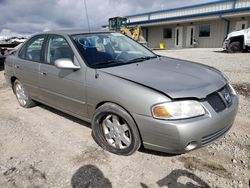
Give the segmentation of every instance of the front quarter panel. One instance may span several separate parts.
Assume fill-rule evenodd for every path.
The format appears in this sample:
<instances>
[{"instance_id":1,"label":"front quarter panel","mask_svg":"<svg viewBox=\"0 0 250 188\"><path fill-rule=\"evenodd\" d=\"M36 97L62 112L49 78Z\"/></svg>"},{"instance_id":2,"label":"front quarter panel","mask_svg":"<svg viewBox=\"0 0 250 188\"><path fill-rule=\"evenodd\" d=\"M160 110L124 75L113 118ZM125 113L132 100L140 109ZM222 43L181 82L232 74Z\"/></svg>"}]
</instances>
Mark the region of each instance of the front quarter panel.
<instances>
[{"instance_id":1,"label":"front quarter panel","mask_svg":"<svg viewBox=\"0 0 250 188\"><path fill-rule=\"evenodd\" d=\"M94 112L98 105L104 102L112 102L117 104L124 108L131 114L138 114L146 116L152 116L151 109L152 105L168 101L170 100L168 97L154 90L127 80L105 73L100 70L96 70L88 68L86 76L86 84L88 111L90 117L91 119Z\"/></svg>"}]
</instances>

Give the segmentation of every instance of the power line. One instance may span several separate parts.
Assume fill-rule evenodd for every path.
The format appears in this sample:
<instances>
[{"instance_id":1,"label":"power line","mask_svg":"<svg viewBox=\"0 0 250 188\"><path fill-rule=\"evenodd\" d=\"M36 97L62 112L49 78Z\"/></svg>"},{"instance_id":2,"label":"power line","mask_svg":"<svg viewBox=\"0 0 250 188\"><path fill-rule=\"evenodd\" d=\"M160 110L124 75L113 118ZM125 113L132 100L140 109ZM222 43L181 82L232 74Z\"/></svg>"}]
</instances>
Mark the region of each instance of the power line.
<instances>
[{"instance_id":1,"label":"power line","mask_svg":"<svg viewBox=\"0 0 250 188\"><path fill-rule=\"evenodd\" d=\"M84 0L85 11L87 20L88 27L89 33L90 31L90 26L88 14L87 7L86 0Z\"/></svg>"}]
</instances>

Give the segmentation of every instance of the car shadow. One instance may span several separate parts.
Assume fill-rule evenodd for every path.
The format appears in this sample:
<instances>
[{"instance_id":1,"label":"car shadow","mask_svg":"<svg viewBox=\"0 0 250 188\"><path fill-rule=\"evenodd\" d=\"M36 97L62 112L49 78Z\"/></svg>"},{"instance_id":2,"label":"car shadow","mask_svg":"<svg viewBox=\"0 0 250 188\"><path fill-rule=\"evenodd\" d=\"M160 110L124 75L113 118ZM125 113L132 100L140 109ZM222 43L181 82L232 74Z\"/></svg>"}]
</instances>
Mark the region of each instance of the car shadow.
<instances>
[{"instance_id":1,"label":"car shadow","mask_svg":"<svg viewBox=\"0 0 250 188\"><path fill-rule=\"evenodd\" d=\"M216 50L218 51L214 51L212 52L221 53L229 53L225 50Z\"/></svg>"},{"instance_id":2,"label":"car shadow","mask_svg":"<svg viewBox=\"0 0 250 188\"><path fill-rule=\"evenodd\" d=\"M65 113L56 109L43 104L37 102L39 106L40 107L51 112L67 119L74 122L82 125L86 127L91 129L91 124L85 121L78 118Z\"/></svg>"},{"instance_id":3,"label":"car shadow","mask_svg":"<svg viewBox=\"0 0 250 188\"><path fill-rule=\"evenodd\" d=\"M46 105L38 102L37 103L39 106L40 107L50 112L58 115L69 120L82 125L88 128L92 129L91 126L91 124L87 122L76 117L70 115L61 111ZM147 149L142 146L138 151L139 152L147 154L156 155L154 156L171 157L180 155L182 154L173 154L157 151L152 150L148 149ZM98 143L95 139L95 138L92 133L92 135L93 139Z\"/></svg>"},{"instance_id":4,"label":"car shadow","mask_svg":"<svg viewBox=\"0 0 250 188\"><path fill-rule=\"evenodd\" d=\"M206 182L199 177L192 173L186 170L180 169L175 169L177 170L173 170L169 175L162 179L158 181L157 180L157 184L160 186L158 187L165 187L165 186L169 188L211 188ZM186 180L187 183L184 184L180 182L178 182L178 179L182 177L187 177Z\"/></svg>"},{"instance_id":5,"label":"car shadow","mask_svg":"<svg viewBox=\"0 0 250 188\"><path fill-rule=\"evenodd\" d=\"M85 188L89 187L98 188L112 188L112 185L109 179L105 177L102 171L97 167L93 165L87 165L80 167L74 174L71 179L71 186L74 188Z\"/></svg>"},{"instance_id":6,"label":"car shadow","mask_svg":"<svg viewBox=\"0 0 250 188\"><path fill-rule=\"evenodd\" d=\"M171 157L181 155L179 154L173 154L157 151L156 151L144 148L145 147L141 147L138 151L142 153L151 154L152 155L166 157Z\"/></svg>"},{"instance_id":7,"label":"car shadow","mask_svg":"<svg viewBox=\"0 0 250 188\"><path fill-rule=\"evenodd\" d=\"M229 53L225 50L216 50L218 51L213 51L213 52L218 53L222 53L231 54ZM238 52L241 53L250 53L250 51L244 51L242 52ZM236 52L235 54L237 54ZM234 54L234 53L233 52L233 54Z\"/></svg>"}]
</instances>

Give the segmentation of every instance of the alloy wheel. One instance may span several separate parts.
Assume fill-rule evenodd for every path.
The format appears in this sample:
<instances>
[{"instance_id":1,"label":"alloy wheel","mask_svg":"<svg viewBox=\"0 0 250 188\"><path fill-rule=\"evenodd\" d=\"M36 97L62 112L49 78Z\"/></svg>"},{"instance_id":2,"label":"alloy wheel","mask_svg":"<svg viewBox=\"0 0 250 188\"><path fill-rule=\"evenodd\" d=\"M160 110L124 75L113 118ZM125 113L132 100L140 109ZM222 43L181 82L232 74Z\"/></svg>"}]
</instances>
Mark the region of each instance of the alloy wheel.
<instances>
[{"instance_id":1,"label":"alloy wheel","mask_svg":"<svg viewBox=\"0 0 250 188\"><path fill-rule=\"evenodd\" d=\"M18 82L15 86L15 90L17 98L19 102L22 106L25 106L27 103L28 98L26 94L25 93L24 87L20 84Z\"/></svg>"},{"instance_id":2,"label":"alloy wheel","mask_svg":"<svg viewBox=\"0 0 250 188\"><path fill-rule=\"evenodd\" d=\"M128 148L131 144L132 137L130 129L128 125L125 120L117 115L111 114L110 114L106 116L102 122L102 125L104 136L109 145L117 149L123 149Z\"/></svg>"}]
</instances>

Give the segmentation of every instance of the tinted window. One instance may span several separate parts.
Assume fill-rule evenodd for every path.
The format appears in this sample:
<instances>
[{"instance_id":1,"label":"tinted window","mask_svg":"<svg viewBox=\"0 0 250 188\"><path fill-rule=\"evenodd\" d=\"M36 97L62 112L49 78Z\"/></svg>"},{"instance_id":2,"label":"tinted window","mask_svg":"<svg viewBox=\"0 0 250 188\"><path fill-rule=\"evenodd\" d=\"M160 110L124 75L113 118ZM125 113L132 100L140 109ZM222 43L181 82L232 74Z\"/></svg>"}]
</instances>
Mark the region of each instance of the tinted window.
<instances>
[{"instance_id":1,"label":"tinted window","mask_svg":"<svg viewBox=\"0 0 250 188\"><path fill-rule=\"evenodd\" d=\"M45 61L45 63L53 65L56 60L58 59L67 58L72 60L73 62L74 56L74 55L68 43L67 43L66 39L61 36L56 35L52 35L54 36L49 37L48 44L46 52Z\"/></svg>"},{"instance_id":2,"label":"tinted window","mask_svg":"<svg viewBox=\"0 0 250 188\"><path fill-rule=\"evenodd\" d=\"M22 48L19 54L19 57L24 59L32 61L39 62L41 58L41 53L44 40L44 36L42 35L40 36L36 36L30 39Z\"/></svg>"},{"instance_id":3,"label":"tinted window","mask_svg":"<svg viewBox=\"0 0 250 188\"><path fill-rule=\"evenodd\" d=\"M163 37L164 39L168 39L172 38L172 29L171 28L167 28L163 30Z\"/></svg>"},{"instance_id":4,"label":"tinted window","mask_svg":"<svg viewBox=\"0 0 250 188\"><path fill-rule=\"evenodd\" d=\"M209 37L210 35L210 25L202 25L201 27L200 25L199 32L199 37Z\"/></svg>"}]
</instances>

